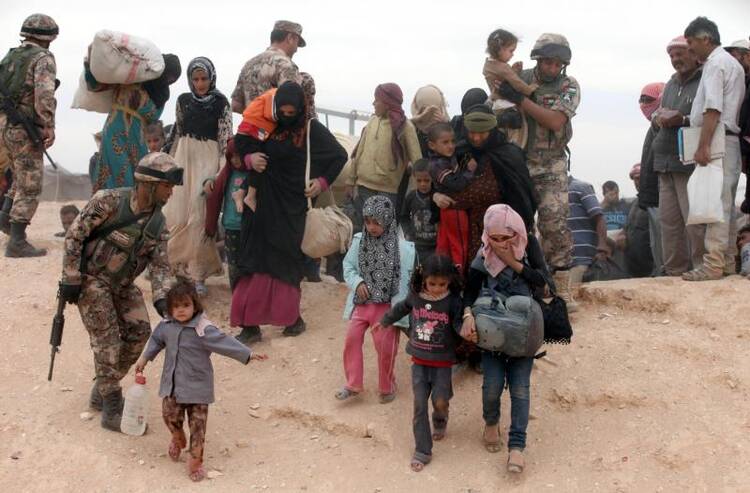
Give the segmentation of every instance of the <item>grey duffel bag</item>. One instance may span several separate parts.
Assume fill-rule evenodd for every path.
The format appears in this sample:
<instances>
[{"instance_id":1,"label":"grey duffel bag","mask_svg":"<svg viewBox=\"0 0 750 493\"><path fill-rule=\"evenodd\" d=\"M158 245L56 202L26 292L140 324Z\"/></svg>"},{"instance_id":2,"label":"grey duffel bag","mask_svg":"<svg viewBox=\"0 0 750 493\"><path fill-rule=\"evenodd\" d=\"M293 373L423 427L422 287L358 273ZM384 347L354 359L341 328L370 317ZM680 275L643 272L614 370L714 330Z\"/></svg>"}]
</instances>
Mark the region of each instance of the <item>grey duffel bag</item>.
<instances>
[{"instance_id":1,"label":"grey duffel bag","mask_svg":"<svg viewBox=\"0 0 750 493\"><path fill-rule=\"evenodd\" d=\"M485 287L472 307L472 311L474 315L478 339L477 346L483 349L496 352L501 352L512 357L533 357L542 345L544 334L544 322L541 308L531 296L514 296L506 297L492 289Z\"/></svg>"}]
</instances>

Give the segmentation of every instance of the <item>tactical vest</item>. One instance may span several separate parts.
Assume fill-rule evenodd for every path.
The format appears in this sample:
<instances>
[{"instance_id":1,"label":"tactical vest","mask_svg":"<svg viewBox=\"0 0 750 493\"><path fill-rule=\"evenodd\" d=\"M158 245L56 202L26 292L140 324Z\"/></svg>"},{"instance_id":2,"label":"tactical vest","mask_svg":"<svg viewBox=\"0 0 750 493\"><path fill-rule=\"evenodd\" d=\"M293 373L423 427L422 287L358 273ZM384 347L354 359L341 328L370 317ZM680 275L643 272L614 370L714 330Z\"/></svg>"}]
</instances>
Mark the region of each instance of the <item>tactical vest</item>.
<instances>
[{"instance_id":1,"label":"tactical vest","mask_svg":"<svg viewBox=\"0 0 750 493\"><path fill-rule=\"evenodd\" d=\"M548 106L544 103L545 97L553 96L556 98L562 94L562 90L566 77L561 73L554 81L548 82L538 81L541 83L533 95L533 101L540 106L548 109ZM563 150L572 137L572 125L570 119L568 119L563 129L562 139L558 140L553 130L548 130L548 143L546 148L550 150ZM535 150L538 124L536 120L527 114L528 132L529 134L526 149L529 151ZM520 74L520 78L527 84L532 84L534 77L534 69L526 69Z\"/></svg>"},{"instance_id":2,"label":"tactical vest","mask_svg":"<svg viewBox=\"0 0 750 493\"><path fill-rule=\"evenodd\" d=\"M35 45L29 44L10 49L6 56L0 62L0 85L10 97L17 107L24 95L33 92L34 88L33 85L26 84L27 73L31 62L35 56L48 50Z\"/></svg>"},{"instance_id":3,"label":"tactical vest","mask_svg":"<svg viewBox=\"0 0 750 493\"><path fill-rule=\"evenodd\" d=\"M83 272L95 275L103 274L111 280L116 282L135 277L145 268L146 263L141 254L141 249L146 241L158 242L165 225L165 217L159 208L155 208L144 224L139 224L139 216L133 213L130 206L132 188L118 189L121 193L117 212L89 235L85 249ZM97 231L106 233L97 236Z\"/></svg>"}]
</instances>

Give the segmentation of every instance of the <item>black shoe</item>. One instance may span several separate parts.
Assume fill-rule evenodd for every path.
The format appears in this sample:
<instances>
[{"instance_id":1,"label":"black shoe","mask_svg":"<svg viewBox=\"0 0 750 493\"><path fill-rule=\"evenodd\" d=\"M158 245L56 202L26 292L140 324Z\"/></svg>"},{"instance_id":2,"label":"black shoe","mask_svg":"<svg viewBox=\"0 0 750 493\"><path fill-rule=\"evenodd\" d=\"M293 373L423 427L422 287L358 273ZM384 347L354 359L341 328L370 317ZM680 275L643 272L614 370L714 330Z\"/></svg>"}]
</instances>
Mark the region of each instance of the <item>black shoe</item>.
<instances>
[{"instance_id":1,"label":"black shoe","mask_svg":"<svg viewBox=\"0 0 750 493\"><path fill-rule=\"evenodd\" d=\"M243 326L240 334L235 337L240 343L247 345L256 343L261 341L262 337L261 330L259 326L255 325L256 326Z\"/></svg>"},{"instance_id":2,"label":"black shoe","mask_svg":"<svg viewBox=\"0 0 750 493\"><path fill-rule=\"evenodd\" d=\"M306 329L306 324L300 316L297 321L293 325L285 327L282 334L287 337L294 337L299 335L303 333Z\"/></svg>"},{"instance_id":3,"label":"black shoe","mask_svg":"<svg viewBox=\"0 0 750 493\"><path fill-rule=\"evenodd\" d=\"M103 406L102 404L101 426L106 429L113 431L120 432L120 428L122 416L122 407L123 403L122 390L118 388L118 390L102 396Z\"/></svg>"},{"instance_id":4,"label":"black shoe","mask_svg":"<svg viewBox=\"0 0 750 493\"><path fill-rule=\"evenodd\" d=\"M303 270L305 281L314 283L322 281L320 277L320 264L318 260L307 257L305 257L304 261Z\"/></svg>"}]
</instances>

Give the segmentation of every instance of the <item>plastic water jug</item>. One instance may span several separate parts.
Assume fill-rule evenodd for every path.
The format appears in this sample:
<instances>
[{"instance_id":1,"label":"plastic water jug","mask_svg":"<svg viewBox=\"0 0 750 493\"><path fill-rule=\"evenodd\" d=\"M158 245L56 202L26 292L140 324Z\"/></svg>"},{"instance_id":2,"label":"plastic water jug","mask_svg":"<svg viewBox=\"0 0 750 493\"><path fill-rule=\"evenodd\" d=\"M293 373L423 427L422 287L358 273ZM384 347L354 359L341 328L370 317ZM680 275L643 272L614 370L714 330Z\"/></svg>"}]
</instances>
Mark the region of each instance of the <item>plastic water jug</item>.
<instances>
[{"instance_id":1,"label":"plastic water jug","mask_svg":"<svg viewBox=\"0 0 750 493\"><path fill-rule=\"evenodd\" d=\"M147 426L148 402L148 391L146 385L146 377L141 373L137 373L135 377L135 384L130 387L126 392L121 422L121 431L126 434L136 436L144 435Z\"/></svg>"}]
</instances>

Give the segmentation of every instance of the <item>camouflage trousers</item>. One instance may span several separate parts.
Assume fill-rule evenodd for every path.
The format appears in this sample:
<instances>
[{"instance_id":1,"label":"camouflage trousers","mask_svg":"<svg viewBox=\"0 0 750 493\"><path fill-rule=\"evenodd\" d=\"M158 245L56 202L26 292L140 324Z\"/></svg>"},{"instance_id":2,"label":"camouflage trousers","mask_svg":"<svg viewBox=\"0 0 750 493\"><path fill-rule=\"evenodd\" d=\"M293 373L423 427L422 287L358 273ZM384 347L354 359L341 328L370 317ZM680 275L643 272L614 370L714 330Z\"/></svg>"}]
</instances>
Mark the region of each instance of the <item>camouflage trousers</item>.
<instances>
[{"instance_id":1,"label":"camouflage trousers","mask_svg":"<svg viewBox=\"0 0 750 493\"><path fill-rule=\"evenodd\" d=\"M179 445L182 450L187 444L183 426L185 415L187 413L189 432L190 430L190 443L189 452L192 458L202 462L207 422L208 404L190 404L178 403L174 396L164 397L162 404L162 412L164 421L167 427L172 434L173 441Z\"/></svg>"},{"instance_id":2,"label":"camouflage trousers","mask_svg":"<svg viewBox=\"0 0 750 493\"><path fill-rule=\"evenodd\" d=\"M82 284L82 292L78 304L83 323L90 336L90 344L93 351L95 372L98 390L102 396L120 389L120 380L126 376L129 370L139 357L151 333L150 325L147 312L140 289L134 285L123 288L112 288L107 281L86 274Z\"/></svg>"},{"instance_id":3,"label":"camouflage trousers","mask_svg":"<svg viewBox=\"0 0 750 493\"><path fill-rule=\"evenodd\" d=\"M42 151L35 148L22 127L18 126L5 124L5 117L3 114L0 118L0 131L3 146L12 166L13 182L7 196L14 200L10 215L11 222L30 223L37 209L39 202L38 198L42 191L43 173L43 156Z\"/></svg>"},{"instance_id":4,"label":"camouflage trousers","mask_svg":"<svg viewBox=\"0 0 750 493\"><path fill-rule=\"evenodd\" d=\"M569 212L567 166L567 161L564 154L534 151L530 151L528 155L528 167L539 202L537 226L541 236L541 242L547 264L554 270L568 269L572 262L572 251L573 245L571 233L567 223Z\"/></svg>"}]
</instances>

